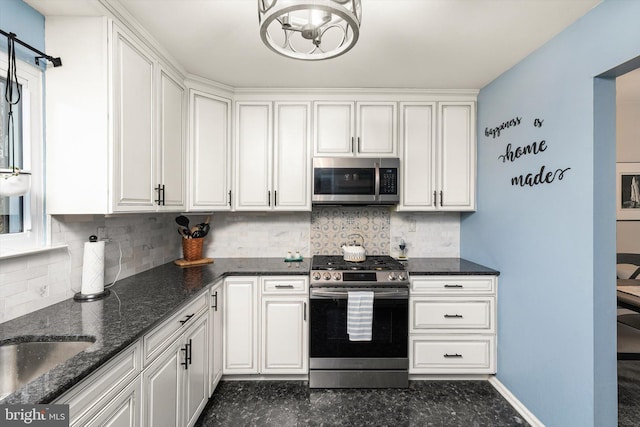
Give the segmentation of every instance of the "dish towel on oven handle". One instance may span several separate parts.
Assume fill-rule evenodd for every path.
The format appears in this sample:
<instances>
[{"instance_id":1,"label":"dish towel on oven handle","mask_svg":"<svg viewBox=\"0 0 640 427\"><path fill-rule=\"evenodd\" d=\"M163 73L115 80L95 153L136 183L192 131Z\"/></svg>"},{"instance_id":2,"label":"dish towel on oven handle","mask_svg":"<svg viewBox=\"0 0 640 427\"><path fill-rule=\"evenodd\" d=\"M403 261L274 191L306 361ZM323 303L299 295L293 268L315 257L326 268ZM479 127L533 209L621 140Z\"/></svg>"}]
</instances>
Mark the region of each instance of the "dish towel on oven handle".
<instances>
[{"instance_id":1,"label":"dish towel on oven handle","mask_svg":"<svg viewBox=\"0 0 640 427\"><path fill-rule=\"evenodd\" d=\"M350 341L372 341L372 336L374 291L348 291L347 318L347 332Z\"/></svg>"}]
</instances>

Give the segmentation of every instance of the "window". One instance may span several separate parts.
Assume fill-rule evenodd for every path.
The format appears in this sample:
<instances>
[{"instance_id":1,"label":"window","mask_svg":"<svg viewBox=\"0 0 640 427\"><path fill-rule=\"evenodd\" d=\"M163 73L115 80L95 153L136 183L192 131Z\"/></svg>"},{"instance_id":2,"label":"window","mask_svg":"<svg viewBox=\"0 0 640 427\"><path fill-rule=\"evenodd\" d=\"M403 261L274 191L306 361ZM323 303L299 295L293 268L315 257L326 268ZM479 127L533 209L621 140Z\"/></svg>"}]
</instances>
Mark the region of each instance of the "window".
<instances>
[{"instance_id":1,"label":"window","mask_svg":"<svg viewBox=\"0 0 640 427\"><path fill-rule=\"evenodd\" d=\"M44 243L43 167L42 100L42 71L26 62L18 61L17 74L22 96L20 103L13 106L15 140L16 152L12 154L7 125L8 104L4 98L4 93L6 85L7 59L6 53L0 51L0 168L10 168L15 158L16 167L32 172L30 193L19 197L0 197L0 255L39 246Z\"/></svg>"}]
</instances>

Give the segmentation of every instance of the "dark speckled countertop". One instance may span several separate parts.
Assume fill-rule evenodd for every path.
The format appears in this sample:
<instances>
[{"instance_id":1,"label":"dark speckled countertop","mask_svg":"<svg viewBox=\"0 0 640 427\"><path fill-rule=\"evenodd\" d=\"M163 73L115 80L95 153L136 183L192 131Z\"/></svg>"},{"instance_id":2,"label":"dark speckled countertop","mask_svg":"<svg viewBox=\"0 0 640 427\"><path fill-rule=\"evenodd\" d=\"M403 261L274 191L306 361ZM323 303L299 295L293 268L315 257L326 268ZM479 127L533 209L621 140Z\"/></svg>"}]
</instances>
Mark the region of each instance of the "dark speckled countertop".
<instances>
[{"instance_id":1,"label":"dark speckled countertop","mask_svg":"<svg viewBox=\"0 0 640 427\"><path fill-rule=\"evenodd\" d=\"M500 275L498 271L492 269L472 262L461 258L413 258L402 262L406 267L410 274L417 275Z\"/></svg>"},{"instance_id":2,"label":"dark speckled countertop","mask_svg":"<svg viewBox=\"0 0 640 427\"><path fill-rule=\"evenodd\" d=\"M96 339L91 346L0 401L0 404L35 403L49 403L69 389L176 311L224 277L235 275L308 275L310 266L310 258L302 262L286 263L280 258L218 258L214 264L185 268L169 263L119 281L111 288L112 294L103 300L82 303L69 299L18 318L0 324L0 345L29 341L59 339ZM406 261L408 271L413 274L427 274L498 275L498 271L458 258L417 258Z\"/></svg>"}]
</instances>

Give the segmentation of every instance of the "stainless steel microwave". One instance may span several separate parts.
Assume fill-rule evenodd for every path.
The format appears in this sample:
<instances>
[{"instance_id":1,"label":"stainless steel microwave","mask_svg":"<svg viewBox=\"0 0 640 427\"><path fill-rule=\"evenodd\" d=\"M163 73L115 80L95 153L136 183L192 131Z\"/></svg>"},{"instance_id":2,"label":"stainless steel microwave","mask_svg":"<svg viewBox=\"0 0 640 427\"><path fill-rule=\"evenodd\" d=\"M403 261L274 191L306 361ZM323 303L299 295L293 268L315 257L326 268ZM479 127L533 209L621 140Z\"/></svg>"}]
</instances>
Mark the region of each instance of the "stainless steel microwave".
<instances>
[{"instance_id":1,"label":"stainless steel microwave","mask_svg":"<svg viewBox=\"0 0 640 427\"><path fill-rule=\"evenodd\" d=\"M353 204L370 205L397 204L399 200L399 170L400 162L398 158L376 158L314 157L313 162L313 183L312 204Z\"/></svg>"}]
</instances>

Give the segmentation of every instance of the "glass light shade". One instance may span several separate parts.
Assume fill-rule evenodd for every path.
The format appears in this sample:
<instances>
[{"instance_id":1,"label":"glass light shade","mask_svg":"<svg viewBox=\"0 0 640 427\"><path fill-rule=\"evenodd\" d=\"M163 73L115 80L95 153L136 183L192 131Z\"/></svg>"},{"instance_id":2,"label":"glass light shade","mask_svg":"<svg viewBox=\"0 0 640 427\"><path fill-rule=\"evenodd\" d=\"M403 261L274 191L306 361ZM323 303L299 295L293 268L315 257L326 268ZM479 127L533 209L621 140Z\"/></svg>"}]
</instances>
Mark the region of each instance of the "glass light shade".
<instances>
[{"instance_id":1,"label":"glass light shade","mask_svg":"<svg viewBox=\"0 0 640 427\"><path fill-rule=\"evenodd\" d=\"M361 17L361 0L258 0L258 6L261 38L270 49L280 54L291 58L303 60L322 60L339 56L350 50L358 40Z\"/></svg>"},{"instance_id":2,"label":"glass light shade","mask_svg":"<svg viewBox=\"0 0 640 427\"><path fill-rule=\"evenodd\" d=\"M0 197L7 197L22 196L29 192L31 184L31 173L26 171L18 170L14 173L13 169L9 168L5 169L0 169Z\"/></svg>"}]
</instances>

